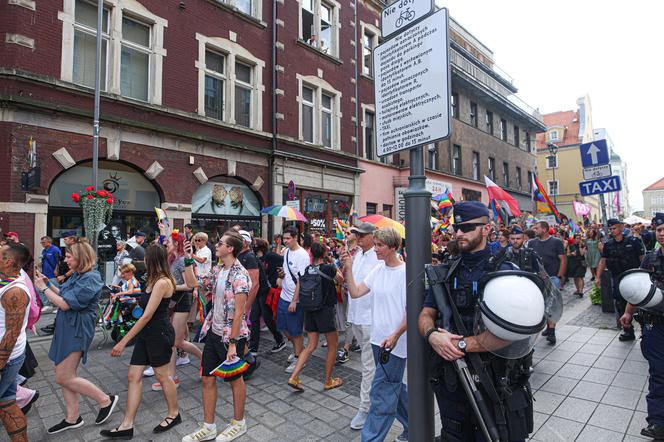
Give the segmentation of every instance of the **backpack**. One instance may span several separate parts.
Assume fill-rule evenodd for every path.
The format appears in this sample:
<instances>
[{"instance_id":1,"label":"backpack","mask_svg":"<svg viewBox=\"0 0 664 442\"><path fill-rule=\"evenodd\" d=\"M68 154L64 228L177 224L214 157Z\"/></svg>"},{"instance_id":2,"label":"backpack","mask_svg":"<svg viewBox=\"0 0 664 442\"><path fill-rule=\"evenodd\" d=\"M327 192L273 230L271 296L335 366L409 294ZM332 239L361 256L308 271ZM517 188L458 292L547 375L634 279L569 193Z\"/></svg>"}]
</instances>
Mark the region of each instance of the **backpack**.
<instances>
[{"instance_id":1,"label":"backpack","mask_svg":"<svg viewBox=\"0 0 664 442\"><path fill-rule=\"evenodd\" d=\"M299 304L304 311L313 311L321 309L324 301L323 278L327 279L329 281L334 282L334 279L323 273L316 266L307 266L303 274L299 279L300 286L299 295Z\"/></svg>"}]
</instances>

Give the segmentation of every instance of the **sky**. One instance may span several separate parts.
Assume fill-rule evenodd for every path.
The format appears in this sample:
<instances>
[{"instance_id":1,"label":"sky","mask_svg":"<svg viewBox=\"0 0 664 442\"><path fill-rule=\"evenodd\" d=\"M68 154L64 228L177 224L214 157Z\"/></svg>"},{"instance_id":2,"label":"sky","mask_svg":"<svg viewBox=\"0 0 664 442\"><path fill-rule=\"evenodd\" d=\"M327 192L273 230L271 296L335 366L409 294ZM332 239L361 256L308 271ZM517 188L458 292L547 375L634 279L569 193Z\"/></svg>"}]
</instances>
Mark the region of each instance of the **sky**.
<instances>
[{"instance_id":1,"label":"sky","mask_svg":"<svg viewBox=\"0 0 664 442\"><path fill-rule=\"evenodd\" d=\"M451 16L493 52L495 63L512 78L519 89L518 97L542 113L577 109L576 98L589 94L591 102L594 128L606 128L614 144L614 149L626 164L631 211L643 209L642 189L664 177L662 138L658 130L664 127L664 64L661 45L664 41L664 2L576 0L539 1L527 0L436 0L437 5L448 8Z\"/></svg>"}]
</instances>

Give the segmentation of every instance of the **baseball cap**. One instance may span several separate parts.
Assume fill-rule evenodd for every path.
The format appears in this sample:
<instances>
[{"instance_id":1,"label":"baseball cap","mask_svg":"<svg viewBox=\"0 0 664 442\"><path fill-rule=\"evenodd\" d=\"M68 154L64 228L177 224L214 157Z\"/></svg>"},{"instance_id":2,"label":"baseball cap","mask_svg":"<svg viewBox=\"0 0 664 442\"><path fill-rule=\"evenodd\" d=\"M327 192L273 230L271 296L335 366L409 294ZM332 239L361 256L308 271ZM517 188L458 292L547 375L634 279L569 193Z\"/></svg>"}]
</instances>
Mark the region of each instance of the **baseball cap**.
<instances>
[{"instance_id":1,"label":"baseball cap","mask_svg":"<svg viewBox=\"0 0 664 442\"><path fill-rule=\"evenodd\" d=\"M241 230L238 232L245 242L250 243L252 242L252 236L248 231L244 230Z\"/></svg>"},{"instance_id":2,"label":"baseball cap","mask_svg":"<svg viewBox=\"0 0 664 442\"><path fill-rule=\"evenodd\" d=\"M354 226L350 228L350 232L356 233L365 234L373 233L376 229L376 227L372 224L368 222L363 222L358 226Z\"/></svg>"}]
</instances>

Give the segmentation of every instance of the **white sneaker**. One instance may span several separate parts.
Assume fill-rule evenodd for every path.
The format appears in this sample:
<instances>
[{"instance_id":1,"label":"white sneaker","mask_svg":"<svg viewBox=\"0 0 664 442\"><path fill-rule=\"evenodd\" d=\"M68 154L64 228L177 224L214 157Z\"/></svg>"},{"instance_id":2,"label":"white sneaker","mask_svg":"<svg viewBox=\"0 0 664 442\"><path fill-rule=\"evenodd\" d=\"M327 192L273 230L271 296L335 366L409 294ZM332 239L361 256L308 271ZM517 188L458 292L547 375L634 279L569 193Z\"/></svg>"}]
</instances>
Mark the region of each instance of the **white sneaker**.
<instances>
[{"instance_id":1,"label":"white sneaker","mask_svg":"<svg viewBox=\"0 0 664 442\"><path fill-rule=\"evenodd\" d=\"M143 371L143 376L145 377L149 377L154 376L154 371L153 367L149 366Z\"/></svg>"},{"instance_id":2,"label":"white sneaker","mask_svg":"<svg viewBox=\"0 0 664 442\"><path fill-rule=\"evenodd\" d=\"M183 357L178 357L176 360L176 366L180 366L190 364L190 360L188 355L187 355Z\"/></svg>"},{"instance_id":3,"label":"white sneaker","mask_svg":"<svg viewBox=\"0 0 664 442\"><path fill-rule=\"evenodd\" d=\"M288 373L293 373L298 360L297 358L294 358L290 365L285 369L285 372ZM306 362L303 366L303 368L306 366Z\"/></svg>"},{"instance_id":4,"label":"white sneaker","mask_svg":"<svg viewBox=\"0 0 664 442\"><path fill-rule=\"evenodd\" d=\"M234 440L247 432L246 420L242 424L238 422L234 419L232 419L230 424L214 439L218 442L229 442Z\"/></svg>"},{"instance_id":5,"label":"white sneaker","mask_svg":"<svg viewBox=\"0 0 664 442\"><path fill-rule=\"evenodd\" d=\"M203 423L200 428L192 433L187 435L182 438L182 442L195 442L210 441L214 440L217 435L216 429L208 429Z\"/></svg>"},{"instance_id":6,"label":"white sneaker","mask_svg":"<svg viewBox=\"0 0 664 442\"><path fill-rule=\"evenodd\" d=\"M294 353L291 353L286 361L290 363L291 362L295 359L295 357Z\"/></svg>"}]
</instances>

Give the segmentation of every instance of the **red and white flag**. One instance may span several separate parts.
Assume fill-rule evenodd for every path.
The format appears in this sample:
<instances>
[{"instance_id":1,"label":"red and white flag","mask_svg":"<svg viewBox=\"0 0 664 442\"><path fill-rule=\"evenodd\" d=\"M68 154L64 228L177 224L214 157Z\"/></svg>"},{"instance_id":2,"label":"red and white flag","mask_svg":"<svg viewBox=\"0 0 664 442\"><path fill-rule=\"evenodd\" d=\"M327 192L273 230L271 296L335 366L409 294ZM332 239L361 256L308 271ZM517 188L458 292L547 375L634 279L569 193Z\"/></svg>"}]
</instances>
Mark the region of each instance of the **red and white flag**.
<instances>
[{"instance_id":1,"label":"red and white flag","mask_svg":"<svg viewBox=\"0 0 664 442\"><path fill-rule=\"evenodd\" d=\"M521 216L521 212L519 208L518 202L507 192L505 191L487 177L485 175L485 181L490 200L503 201L502 207L507 210L510 216Z\"/></svg>"}]
</instances>

